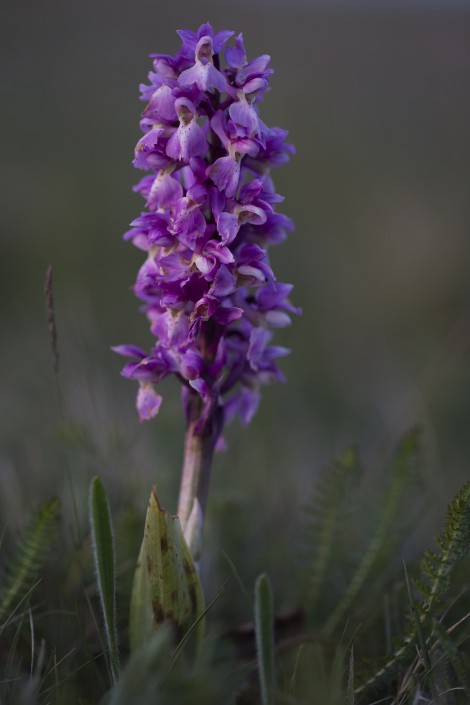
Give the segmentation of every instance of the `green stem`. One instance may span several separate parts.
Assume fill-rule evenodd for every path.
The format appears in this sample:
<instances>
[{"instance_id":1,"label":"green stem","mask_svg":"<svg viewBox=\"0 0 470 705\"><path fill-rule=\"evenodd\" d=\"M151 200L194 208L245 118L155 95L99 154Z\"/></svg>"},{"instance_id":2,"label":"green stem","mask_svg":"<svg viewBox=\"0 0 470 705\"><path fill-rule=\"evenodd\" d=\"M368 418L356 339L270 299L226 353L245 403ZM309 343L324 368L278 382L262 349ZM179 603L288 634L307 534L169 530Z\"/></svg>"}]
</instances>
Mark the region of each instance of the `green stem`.
<instances>
[{"instance_id":1,"label":"green stem","mask_svg":"<svg viewBox=\"0 0 470 705\"><path fill-rule=\"evenodd\" d=\"M208 420L202 433L195 433L201 413L202 403L199 395L193 392L189 405L190 413L185 437L184 456L178 504L178 513L184 536L194 560L199 561L201 550L201 537L209 490L213 453L218 434L215 421L215 410Z\"/></svg>"}]
</instances>

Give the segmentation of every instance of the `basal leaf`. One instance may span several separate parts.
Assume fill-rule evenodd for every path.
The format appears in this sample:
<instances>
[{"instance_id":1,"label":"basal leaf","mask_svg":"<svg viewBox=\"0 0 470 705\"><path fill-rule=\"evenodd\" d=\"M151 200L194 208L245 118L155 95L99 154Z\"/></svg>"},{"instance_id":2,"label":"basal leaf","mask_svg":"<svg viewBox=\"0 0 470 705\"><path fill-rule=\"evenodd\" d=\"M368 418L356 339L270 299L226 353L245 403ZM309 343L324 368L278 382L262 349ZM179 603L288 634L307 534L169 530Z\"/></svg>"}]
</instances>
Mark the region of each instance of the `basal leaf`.
<instances>
[{"instance_id":1,"label":"basal leaf","mask_svg":"<svg viewBox=\"0 0 470 705\"><path fill-rule=\"evenodd\" d=\"M142 643L150 638L154 630L164 623L169 622L175 627L177 641L181 639L204 609L204 601L202 589L196 569L183 535L178 517L170 515L160 504L153 487L150 497L145 524L144 536L135 573L131 600L130 633L131 648L133 652ZM198 643L202 637L204 625L202 620L197 629Z\"/></svg>"}]
</instances>

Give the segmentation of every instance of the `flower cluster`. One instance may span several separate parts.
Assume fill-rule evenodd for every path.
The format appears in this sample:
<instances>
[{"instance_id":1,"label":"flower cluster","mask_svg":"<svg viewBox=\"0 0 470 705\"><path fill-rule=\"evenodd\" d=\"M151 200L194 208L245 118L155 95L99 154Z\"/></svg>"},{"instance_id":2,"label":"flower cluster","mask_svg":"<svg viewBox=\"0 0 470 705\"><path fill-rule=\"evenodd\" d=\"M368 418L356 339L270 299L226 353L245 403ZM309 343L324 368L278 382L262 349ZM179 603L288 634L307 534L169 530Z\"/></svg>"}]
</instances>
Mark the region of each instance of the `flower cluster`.
<instances>
[{"instance_id":1,"label":"flower cluster","mask_svg":"<svg viewBox=\"0 0 470 705\"><path fill-rule=\"evenodd\" d=\"M267 127L259 118L257 104L269 88L270 58L266 54L248 62L241 33L235 40L235 46L225 46L234 33L229 31L214 32L210 24L203 24L196 33L186 30L178 31L183 43L176 56L152 54L154 70L149 73L150 85L141 85L142 98L146 104L140 124L143 134L135 149L134 167L150 172L135 188L145 198L147 210L131 223L132 229L124 236L148 254L134 285L158 341L149 353L133 345L117 346L116 352L132 358L121 373L140 382L137 404L140 419L149 419L157 414L162 400L154 388L166 375L175 374L182 382L186 396L193 390L200 399L199 433L216 407L226 423L236 414L247 424L257 409L260 384L283 378L275 360L289 352L284 347L270 345L272 329L290 324L290 313L299 313L288 301L292 286L277 282L268 260L267 246L283 241L293 226L291 220L274 209L283 198L275 193L269 170L286 162L294 148L284 142L287 134L283 129ZM221 68L221 56L225 57L225 68Z\"/></svg>"}]
</instances>

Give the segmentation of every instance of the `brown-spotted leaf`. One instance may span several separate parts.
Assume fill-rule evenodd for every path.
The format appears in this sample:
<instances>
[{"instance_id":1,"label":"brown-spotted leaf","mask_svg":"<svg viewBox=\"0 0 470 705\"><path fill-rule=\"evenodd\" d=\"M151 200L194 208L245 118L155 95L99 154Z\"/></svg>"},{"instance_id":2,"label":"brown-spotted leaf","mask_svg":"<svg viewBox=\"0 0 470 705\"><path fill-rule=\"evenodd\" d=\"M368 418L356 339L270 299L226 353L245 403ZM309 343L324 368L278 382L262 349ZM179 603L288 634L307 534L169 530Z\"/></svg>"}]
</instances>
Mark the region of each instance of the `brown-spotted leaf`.
<instances>
[{"instance_id":1,"label":"brown-spotted leaf","mask_svg":"<svg viewBox=\"0 0 470 705\"><path fill-rule=\"evenodd\" d=\"M144 536L135 572L131 599L130 632L131 649L135 650L138 646L151 637L152 633L163 623L169 622L174 625L177 641L181 639L204 610L204 599L198 574L183 535L179 518L171 515L160 505L154 487L150 496L146 518ZM202 639L204 624L202 619L197 626L197 643Z\"/></svg>"}]
</instances>

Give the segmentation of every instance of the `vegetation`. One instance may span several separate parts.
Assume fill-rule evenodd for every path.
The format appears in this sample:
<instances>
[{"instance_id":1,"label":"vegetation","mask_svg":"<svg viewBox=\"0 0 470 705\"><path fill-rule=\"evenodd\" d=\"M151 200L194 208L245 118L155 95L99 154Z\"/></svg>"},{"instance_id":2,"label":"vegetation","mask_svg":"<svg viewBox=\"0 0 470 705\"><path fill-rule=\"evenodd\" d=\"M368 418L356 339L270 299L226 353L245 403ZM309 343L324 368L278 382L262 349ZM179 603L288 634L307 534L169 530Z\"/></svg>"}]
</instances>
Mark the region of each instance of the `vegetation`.
<instances>
[{"instance_id":1,"label":"vegetation","mask_svg":"<svg viewBox=\"0 0 470 705\"><path fill-rule=\"evenodd\" d=\"M405 509L416 487L418 470L422 464L420 433L414 429L398 444L378 500L372 505L365 470L355 449L348 450L321 473L304 513L303 526L284 570L297 578L280 586L290 610L279 611L276 585L263 573L255 582L251 609L245 597L252 591L243 582L236 559L226 567L226 582L215 597L208 594L206 609L199 598L197 616L179 622L171 612L152 616L129 653L129 610L133 556L123 554L124 543L121 538L130 525L128 511L115 515L117 564L114 570L114 540L109 505L102 482L95 476L90 487L90 529L84 527L78 541L67 537L67 525L59 515L58 499L41 506L12 547L3 542L4 565L0 599L2 622L0 637L2 661L1 702L27 705L71 702L108 705L132 703L248 703L301 705L313 702L334 703L465 703L469 701L469 637L468 552L470 541L470 483L465 484L449 504L445 525L433 548L429 548L421 559L403 558L411 513ZM170 556L154 557L173 586L178 585L178 561L182 561L181 532L155 501L149 505L168 540ZM234 600L246 621L234 624L230 617ZM185 619L192 613L183 589L179 606ZM75 588L71 596L70 572L73 565ZM56 627L66 619L67 630ZM199 627L206 621L204 637Z\"/></svg>"}]
</instances>

